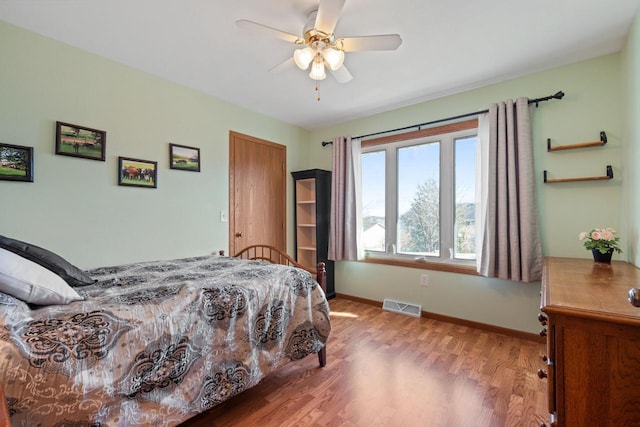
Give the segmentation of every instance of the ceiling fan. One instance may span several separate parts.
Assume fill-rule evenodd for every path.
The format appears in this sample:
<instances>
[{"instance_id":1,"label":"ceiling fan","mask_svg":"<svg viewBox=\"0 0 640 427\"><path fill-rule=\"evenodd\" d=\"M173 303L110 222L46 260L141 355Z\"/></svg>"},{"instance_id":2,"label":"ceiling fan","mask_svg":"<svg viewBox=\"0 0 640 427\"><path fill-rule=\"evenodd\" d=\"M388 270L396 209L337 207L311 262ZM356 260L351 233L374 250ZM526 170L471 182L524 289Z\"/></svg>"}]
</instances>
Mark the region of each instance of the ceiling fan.
<instances>
[{"instance_id":1,"label":"ceiling fan","mask_svg":"<svg viewBox=\"0 0 640 427\"><path fill-rule=\"evenodd\" d=\"M318 81L326 78L325 71L327 67L338 82L343 83L350 81L353 77L344 64L345 52L380 50L396 50L402 43L401 37L397 34L377 35L337 38L334 33L334 29L344 6L345 0L321 0L318 8L309 14L308 21L304 27L301 36L296 35L248 20L239 20L235 23L241 28L251 30L289 42L299 46L294 52L293 57L271 70L278 70L288 65L293 61L302 71L311 67L309 75L311 79Z\"/></svg>"}]
</instances>

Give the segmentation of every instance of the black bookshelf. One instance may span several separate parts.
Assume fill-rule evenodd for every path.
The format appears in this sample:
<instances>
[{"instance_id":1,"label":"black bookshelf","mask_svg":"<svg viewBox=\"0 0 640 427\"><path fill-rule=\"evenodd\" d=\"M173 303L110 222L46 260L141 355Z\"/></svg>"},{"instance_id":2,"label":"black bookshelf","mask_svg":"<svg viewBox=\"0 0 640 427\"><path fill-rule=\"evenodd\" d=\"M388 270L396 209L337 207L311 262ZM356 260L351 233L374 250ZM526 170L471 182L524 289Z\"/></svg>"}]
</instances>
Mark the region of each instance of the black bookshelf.
<instances>
[{"instance_id":1,"label":"black bookshelf","mask_svg":"<svg viewBox=\"0 0 640 427\"><path fill-rule=\"evenodd\" d=\"M330 221L331 186L331 171L315 169L291 172L294 180L295 226L295 257L297 261L314 270L318 262L324 262L326 266L326 275L327 299L335 298L334 277L334 262L327 259Z\"/></svg>"}]
</instances>

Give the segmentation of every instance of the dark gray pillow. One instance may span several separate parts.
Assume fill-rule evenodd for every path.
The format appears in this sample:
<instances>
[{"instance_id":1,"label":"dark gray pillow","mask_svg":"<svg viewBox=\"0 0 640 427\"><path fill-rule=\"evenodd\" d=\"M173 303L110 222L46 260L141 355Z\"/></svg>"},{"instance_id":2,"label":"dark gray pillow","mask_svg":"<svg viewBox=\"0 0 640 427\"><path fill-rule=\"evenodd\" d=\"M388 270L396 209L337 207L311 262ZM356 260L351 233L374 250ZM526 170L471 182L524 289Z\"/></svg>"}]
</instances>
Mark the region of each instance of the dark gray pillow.
<instances>
[{"instance_id":1,"label":"dark gray pillow","mask_svg":"<svg viewBox=\"0 0 640 427\"><path fill-rule=\"evenodd\" d=\"M16 254L36 263L57 274L71 286L85 286L95 283L94 279L77 267L71 264L59 255L40 247L24 242L0 235L0 247Z\"/></svg>"}]
</instances>

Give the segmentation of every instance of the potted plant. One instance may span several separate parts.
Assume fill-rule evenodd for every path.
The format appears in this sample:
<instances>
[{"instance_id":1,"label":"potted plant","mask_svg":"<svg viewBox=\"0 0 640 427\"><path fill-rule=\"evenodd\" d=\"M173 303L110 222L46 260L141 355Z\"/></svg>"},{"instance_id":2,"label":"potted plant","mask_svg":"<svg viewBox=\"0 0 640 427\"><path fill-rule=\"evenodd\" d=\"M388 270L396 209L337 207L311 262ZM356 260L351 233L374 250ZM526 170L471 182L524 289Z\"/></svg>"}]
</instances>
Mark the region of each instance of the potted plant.
<instances>
[{"instance_id":1,"label":"potted plant","mask_svg":"<svg viewBox=\"0 0 640 427\"><path fill-rule=\"evenodd\" d=\"M622 251L618 246L619 238L615 236L616 231L611 228L595 228L589 232L581 232L578 237L580 241L584 241L584 245L587 250L591 250L595 261L598 262L610 262L613 252L621 253Z\"/></svg>"}]
</instances>

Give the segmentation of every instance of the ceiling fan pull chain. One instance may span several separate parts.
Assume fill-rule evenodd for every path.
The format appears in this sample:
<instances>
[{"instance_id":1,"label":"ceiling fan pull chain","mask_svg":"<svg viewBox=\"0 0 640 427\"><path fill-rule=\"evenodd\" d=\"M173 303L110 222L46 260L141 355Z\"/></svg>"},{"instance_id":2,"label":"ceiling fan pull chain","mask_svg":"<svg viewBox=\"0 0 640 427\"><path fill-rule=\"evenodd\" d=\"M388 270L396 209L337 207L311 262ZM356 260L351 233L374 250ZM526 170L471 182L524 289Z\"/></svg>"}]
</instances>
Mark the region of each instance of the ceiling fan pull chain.
<instances>
[{"instance_id":1,"label":"ceiling fan pull chain","mask_svg":"<svg viewBox=\"0 0 640 427\"><path fill-rule=\"evenodd\" d=\"M315 86L315 90L317 93L317 100L319 103L320 99L320 95L318 81L316 80Z\"/></svg>"}]
</instances>

